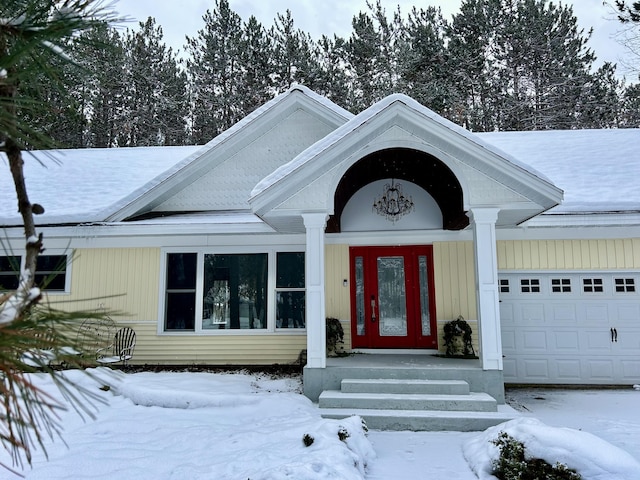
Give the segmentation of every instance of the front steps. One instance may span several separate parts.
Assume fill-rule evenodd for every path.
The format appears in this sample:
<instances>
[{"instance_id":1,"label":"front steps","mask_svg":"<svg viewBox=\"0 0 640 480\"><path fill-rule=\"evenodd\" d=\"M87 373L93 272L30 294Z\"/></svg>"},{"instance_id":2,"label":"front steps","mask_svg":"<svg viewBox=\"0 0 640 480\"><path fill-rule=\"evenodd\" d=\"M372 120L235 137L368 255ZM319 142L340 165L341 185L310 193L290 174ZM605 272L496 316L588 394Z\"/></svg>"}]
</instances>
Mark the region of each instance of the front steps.
<instances>
[{"instance_id":1,"label":"front steps","mask_svg":"<svg viewBox=\"0 0 640 480\"><path fill-rule=\"evenodd\" d=\"M518 414L509 407L502 406L498 407L496 400L488 394L470 392L468 382L460 380L382 379L342 379L340 390L324 390L318 399L322 417L337 419L359 414L370 428L380 430L444 431L481 431L514 418Z\"/></svg>"}]
</instances>

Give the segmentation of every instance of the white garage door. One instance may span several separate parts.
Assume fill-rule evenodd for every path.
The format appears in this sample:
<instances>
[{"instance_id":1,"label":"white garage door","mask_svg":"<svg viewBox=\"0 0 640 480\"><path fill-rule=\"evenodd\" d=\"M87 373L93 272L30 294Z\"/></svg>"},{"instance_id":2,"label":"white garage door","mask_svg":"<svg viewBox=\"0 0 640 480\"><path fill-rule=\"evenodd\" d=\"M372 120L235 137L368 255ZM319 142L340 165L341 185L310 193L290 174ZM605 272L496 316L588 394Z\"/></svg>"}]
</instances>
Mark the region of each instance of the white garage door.
<instances>
[{"instance_id":1,"label":"white garage door","mask_svg":"<svg viewBox=\"0 0 640 480\"><path fill-rule=\"evenodd\" d=\"M500 304L505 383L596 384L640 384L640 273L613 273L609 272L581 273L574 272L534 273L501 273L499 274Z\"/></svg>"}]
</instances>

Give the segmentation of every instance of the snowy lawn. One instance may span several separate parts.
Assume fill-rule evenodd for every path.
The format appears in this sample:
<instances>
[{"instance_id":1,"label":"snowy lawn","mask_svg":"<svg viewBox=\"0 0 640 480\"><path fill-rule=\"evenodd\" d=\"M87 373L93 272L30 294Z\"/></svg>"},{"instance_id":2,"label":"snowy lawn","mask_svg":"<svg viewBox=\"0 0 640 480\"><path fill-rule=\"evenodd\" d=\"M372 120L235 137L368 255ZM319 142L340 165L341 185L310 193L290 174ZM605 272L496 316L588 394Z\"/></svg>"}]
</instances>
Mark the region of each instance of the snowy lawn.
<instances>
[{"instance_id":1,"label":"snowy lawn","mask_svg":"<svg viewBox=\"0 0 640 480\"><path fill-rule=\"evenodd\" d=\"M320 419L316 406L300 394L299 378L271 378L267 375L235 373L221 374L180 372L113 374L106 369L95 369L96 381L77 371L65 372L76 381L96 391L107 403L95 403L96 418L83 422L73 410L63 413L64 439L68 446L59 441L48 444L49 461L38 451L31 469L27 467L23 473L28 479L224 479L237 480L385 479L416 478L470 480L477 478L474 470L484 479L494 451L489 443L492 431L476 433L440 432L371 432L366 436L357 417L341 421ZM561 459L582 469L584 480L634 480L640 478L640 392L630 389L622 391L519 390L510 392L510 401L521 410L525 418L503 427L532 445L538 455L567 455ZM55 391L46 377L36 375L38 384L49 391ZM16 475L0 470L0 478L17 479ZM7 463L10 457L1 450L0 461ZM107 391L99 390L104 384L112 387ZM557 429L552 427L571 427L576 430ZM546 426L529 417L540 419Z\"/></svg>"}]
</instances>

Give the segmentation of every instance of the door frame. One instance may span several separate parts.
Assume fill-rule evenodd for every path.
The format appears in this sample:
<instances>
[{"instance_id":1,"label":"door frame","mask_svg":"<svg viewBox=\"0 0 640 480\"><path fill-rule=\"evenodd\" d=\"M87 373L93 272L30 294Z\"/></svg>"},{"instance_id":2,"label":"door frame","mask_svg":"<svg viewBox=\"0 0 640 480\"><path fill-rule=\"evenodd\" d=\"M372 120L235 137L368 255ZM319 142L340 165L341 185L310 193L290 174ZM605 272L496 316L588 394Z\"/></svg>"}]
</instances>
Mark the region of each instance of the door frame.
<instances>
[{"instance_id":1,"label":"door frame","mask_svg":"<svg viewBox=\"0 0 640 480\"><path fill-rule=\"evenodd\" d=\"M438 349L438 336L435 303L434 273L433 264L433 245L409 245L407 246L366 246L350 247L349 251L351 316L351 334L352 348L383 349ZM374 312L376 319L379 314L377 300L373 311L369 299L374 295L376 299L378 294L377 275L377 260L378 256L403 256L405 260L405 288L407 315L407 336L399 336L381 337L376 330L369 327L375 320L367 321ZM419 256L426 256L427 262L427 288L431 334L427 336L422 335L422 330L418 260ZM363 276L362 292L364 299L364 334L358 334L358 307L357 302L356 257L362 258Z\"/></svg>"}]
</instances>

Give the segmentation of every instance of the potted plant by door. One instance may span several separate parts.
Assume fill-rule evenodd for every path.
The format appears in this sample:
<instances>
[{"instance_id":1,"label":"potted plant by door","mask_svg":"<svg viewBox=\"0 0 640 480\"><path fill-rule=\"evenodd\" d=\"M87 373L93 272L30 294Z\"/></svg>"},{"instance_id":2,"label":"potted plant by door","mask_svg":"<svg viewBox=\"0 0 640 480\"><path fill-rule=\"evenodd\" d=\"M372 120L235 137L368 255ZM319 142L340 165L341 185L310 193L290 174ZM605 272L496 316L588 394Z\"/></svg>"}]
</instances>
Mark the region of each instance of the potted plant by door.
<instances>
[{"instance_id":1,"label":"potted plant by door","mask_svg":"<svg viewBox=\"0 0 640 480\"><path fill-rule=\"evenodd\" d=\"M457 319L447 322L444 326L444 340L446 348L446 356L451 357L471 357L475 358L475 352L472 343L472 329L461 315Z\"/></svg>"},{"instance_id":2,"label":"potted plant by door","mask_svg":"<svg viewBox=\"0 0 640 480\"><path fill-rule=\"evenodd\" d=\"M344 355L343 349L337 345L340 344L344 344L344 332L340 320L336 318L330 317L326 319L326 345L328 354L336 356Z\"/></svg>"}]
</instances>

